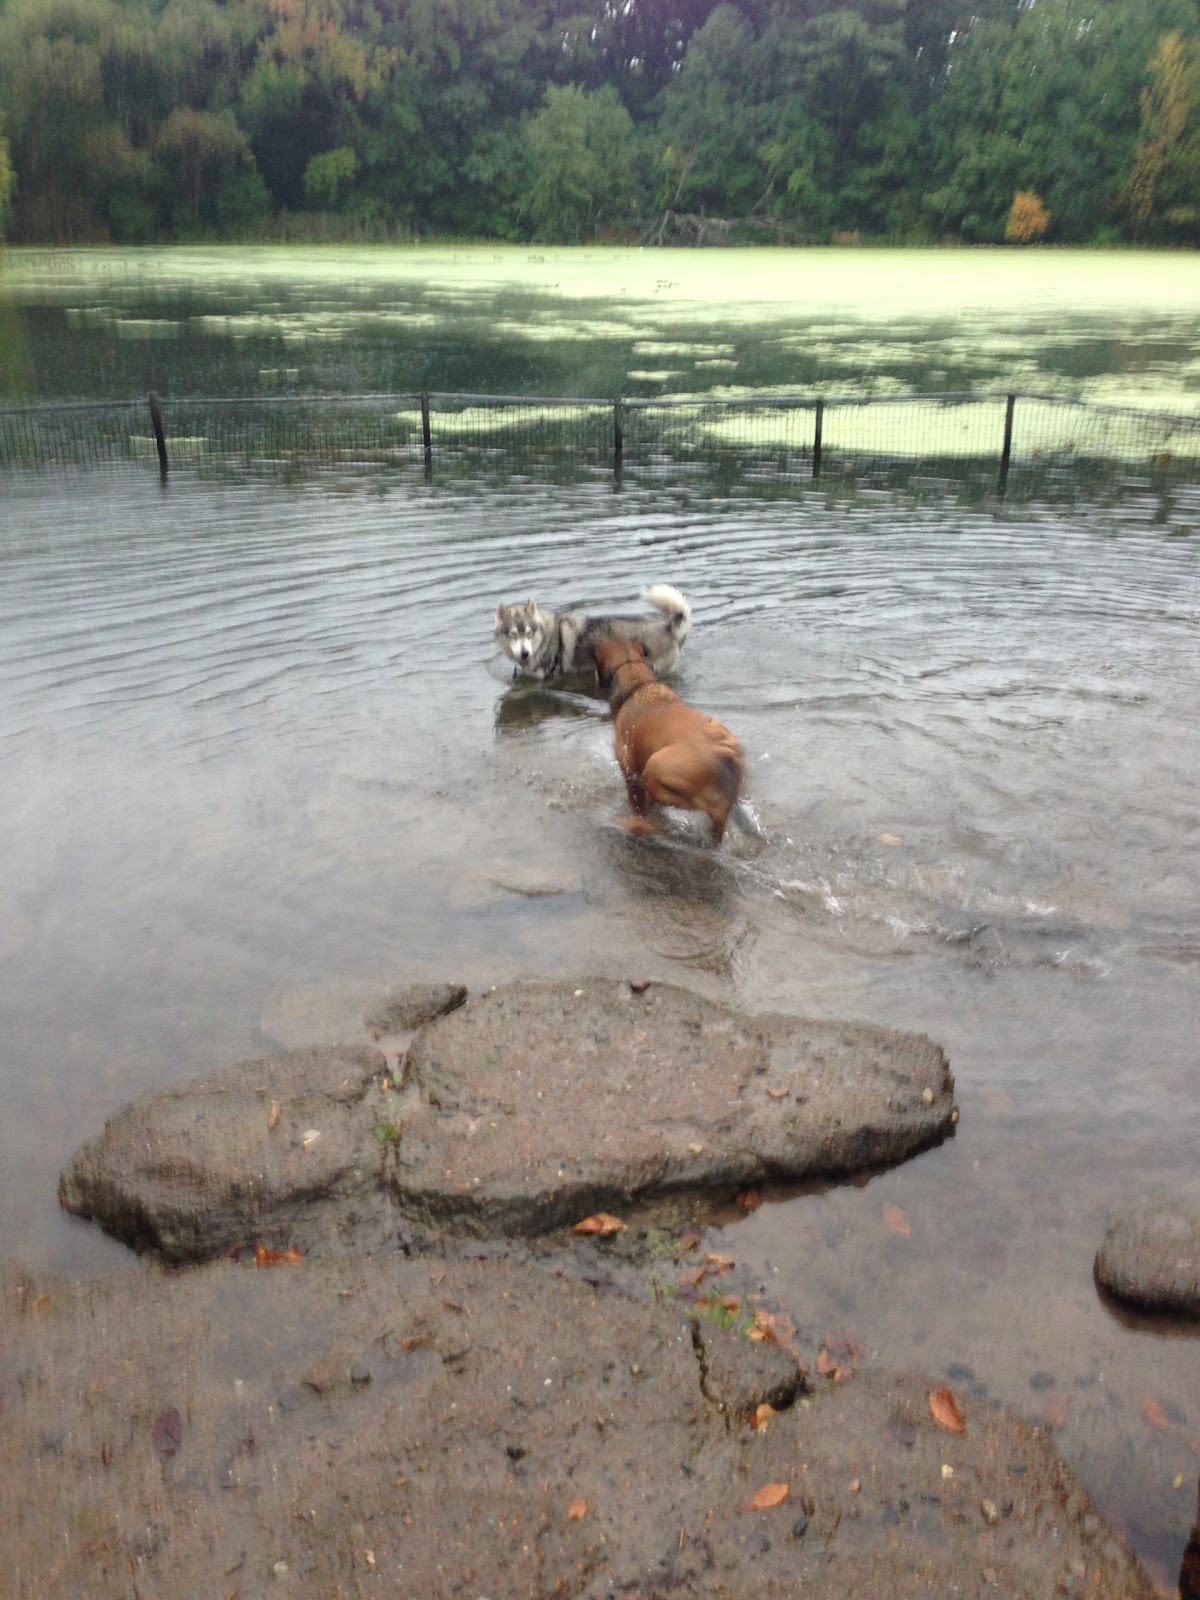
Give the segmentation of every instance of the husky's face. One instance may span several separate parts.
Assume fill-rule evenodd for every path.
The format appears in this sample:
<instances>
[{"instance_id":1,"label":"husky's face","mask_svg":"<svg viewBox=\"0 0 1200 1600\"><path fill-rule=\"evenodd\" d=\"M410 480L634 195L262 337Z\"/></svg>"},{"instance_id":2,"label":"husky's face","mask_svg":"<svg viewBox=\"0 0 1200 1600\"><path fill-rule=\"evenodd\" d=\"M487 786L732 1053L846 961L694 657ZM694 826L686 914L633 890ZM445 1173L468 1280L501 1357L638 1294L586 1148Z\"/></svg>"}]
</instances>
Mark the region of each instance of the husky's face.
<instances>
[{"instance_id":1,"label":"husky's face","mask_svg":"<svg viewBox=\"0 0 1200 1600\"><path fill-rule=\"evenodd\" d=\"M526 665L537 656L545 639L545 628L541 614L535 602L531 602L509 606L499 605L496 616L495 635L498 644L517 665Z\"/></svg>"}]
</instances>

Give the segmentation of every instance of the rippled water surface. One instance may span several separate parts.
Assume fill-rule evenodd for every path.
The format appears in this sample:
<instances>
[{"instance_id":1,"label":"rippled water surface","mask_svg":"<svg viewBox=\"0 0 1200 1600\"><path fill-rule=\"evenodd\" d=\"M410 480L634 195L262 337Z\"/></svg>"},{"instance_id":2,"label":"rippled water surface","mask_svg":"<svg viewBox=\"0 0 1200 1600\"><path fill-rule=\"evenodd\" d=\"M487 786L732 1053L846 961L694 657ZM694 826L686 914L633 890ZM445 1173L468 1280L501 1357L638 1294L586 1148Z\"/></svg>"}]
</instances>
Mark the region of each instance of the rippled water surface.
<instances>
[{"instance_id":1,"label":"rippled water surface","mask_svg":"<svg viewBox=\"0 0 1200 1600\"><path fill-rule=\"evenodd\" d=\"M269 1047L280 1011L340 988L449 977L480 986L529 975L599 971L676 980L756 1008L862 1018L930 1033L950 1053L962 1114L956 1138L891 1173L767 1204L725 1234L746 1283L768 1282L812 1340L847 1331L883 1366L914 1366L1038 1416L1069 1398L1059 1446L1162 1577L1171 1577L1194 1505L1196 1461L1182 1440L1145 1427L1139 1402L1153 1395L1200 1432L1196 1342L1117 1317L1097 1300L1090 1267L1112 1202L1192 1184L1198 1160L1200 661L1195 492L1125 501L1116 509L979 508L911 496L803 494L776 503L604 482L566 487L355 479L286 485L97 478L8 482L0 553L0 758L2 762L0 1250L70 1273L120 1268L125 1252L56 1209L56 1173L75 1145L131 1096ZM697 608L677 687L742 737L765 844L736 835L716 858L688 841L637 842L610 825L624 803L603 704L584 693L513 689L491 649L491 617L498 598L627 608L650 580L678 583ZM903 1207L911 1238L885 1227L883 1205Z\"/></svg>"}]
</instances>

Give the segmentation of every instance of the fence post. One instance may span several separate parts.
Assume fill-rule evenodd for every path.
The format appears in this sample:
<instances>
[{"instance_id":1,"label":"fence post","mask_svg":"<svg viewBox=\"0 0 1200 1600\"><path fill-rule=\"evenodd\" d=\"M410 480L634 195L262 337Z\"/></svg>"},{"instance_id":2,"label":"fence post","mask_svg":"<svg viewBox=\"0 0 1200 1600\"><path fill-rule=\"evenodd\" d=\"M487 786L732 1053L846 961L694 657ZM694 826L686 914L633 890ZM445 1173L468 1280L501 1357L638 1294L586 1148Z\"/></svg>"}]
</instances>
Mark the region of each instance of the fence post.
<instances>
[{"instance_id":1,"label":"fence post","mask_svg":"<svg viewBox=\"0 0 1200 1600\"><path fill-rule=\"evenodd\" d=\"M428 392L421 392L420 399L424 461L427 468L432 464L432 445L430 415L430 398Z\"/></svg>"},{"instance_id":2,"label":"fence post","mask_svg":"<svg viewBox=\"0 0 1200 1600\"><path fill-rule=\"evenodd\" d=\"M156 445L161 480L165 481L168 475L168 460L163 423L159 402L155 396L151 395L148 400L151 419Z\"/></svg>"},{"instance_id":3,"label":"fence post","mask_svg":"<svg viewBox=\"0 0 1200 1600\"><path fill-rule=\"evenodd\" d=\"M812 477L815 481L819 477L821 466L823 423L824 399L818 398L815 405L814 438L813 446Z\"/></svg>"},{"instance_id":4,"label":"fence post","mask_svg":"<svg viewBox=\"0 0 1200 1600\"><path fill-rule=\"evenodd\" d=\"M1006 401L1006 408L1004 434L997 492L998 497L1003 497L1005 493L1010 462L1013 428L1013 421L1016 396L1012 393L1008 393Z\"/></svg>"},{"instance_id":5,"label":"fence post","mask_svg":"<svg viewBox=\"0 0 1200 1600\"><path fill-rule=\"evenodd\" d=\"M623 425L621 396L618 394L614 396L613 409L614 468L619 471L621 467L623 458Z\"/></svg>"}]
</instances>

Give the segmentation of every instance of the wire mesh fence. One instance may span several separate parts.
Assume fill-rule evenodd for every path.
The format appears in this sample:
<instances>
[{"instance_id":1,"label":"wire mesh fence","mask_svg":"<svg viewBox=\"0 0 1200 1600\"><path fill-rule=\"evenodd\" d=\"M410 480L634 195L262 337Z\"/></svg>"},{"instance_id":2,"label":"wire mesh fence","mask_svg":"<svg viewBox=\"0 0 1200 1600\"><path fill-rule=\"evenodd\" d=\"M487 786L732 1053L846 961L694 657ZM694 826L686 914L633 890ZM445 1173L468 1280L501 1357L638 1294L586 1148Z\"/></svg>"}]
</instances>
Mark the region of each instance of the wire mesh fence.
<instances>
[{"instance_id":1,"label":"wire mesh fence","mask_svg":"<svg viewBox=\"0 0 1200 1600\"><path fill-rule=\"evenodd\" d=\"M183 399L0 407L0 470L124 465L157 470L295 467L358 464L393 465L473 458L519 467L554 461L592 468L663 468L690 462L760 464L789 477L810 479L867 465L969 466L994 473L997 489L1019 470L1086 462L1093 467L1167 469L1188 480L1200 476L1200 417L1182 417L1040 395L952 393L913 396L823 397L762 396L584 399L439 394Z\"/></svg>"}]
</instances>

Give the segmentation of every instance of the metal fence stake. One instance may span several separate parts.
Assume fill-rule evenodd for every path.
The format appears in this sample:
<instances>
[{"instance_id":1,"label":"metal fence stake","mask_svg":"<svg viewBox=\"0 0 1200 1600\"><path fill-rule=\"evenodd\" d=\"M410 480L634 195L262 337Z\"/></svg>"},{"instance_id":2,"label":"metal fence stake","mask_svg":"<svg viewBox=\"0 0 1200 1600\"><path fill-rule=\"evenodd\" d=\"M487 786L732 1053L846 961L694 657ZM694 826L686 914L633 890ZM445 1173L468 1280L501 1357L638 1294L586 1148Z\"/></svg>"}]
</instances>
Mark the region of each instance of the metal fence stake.
<instances>
[{"instance_id":1,"label":"metal fence stake","mask_svg":"<svg viewBox=\"0 0 1200 1600\"><path fill-rule=\"evenodd\" d=\"M1016 394L1008 393L1006 401L1006 408L1004 434L997 492L998 497L1004 497L1010 464Z\"/></svg>"},{"instance_id":2,"label":"metal fence stake","mask_svg":"<svg viewBox=\"0 0 1200 1600\"><path fill-rule=\"evenodd\" d=\"M161 409L157 397L150 395L148 401L159 463L160 477L164 482L167 478L169 467Z\"/></svg>"}]
</instances>

